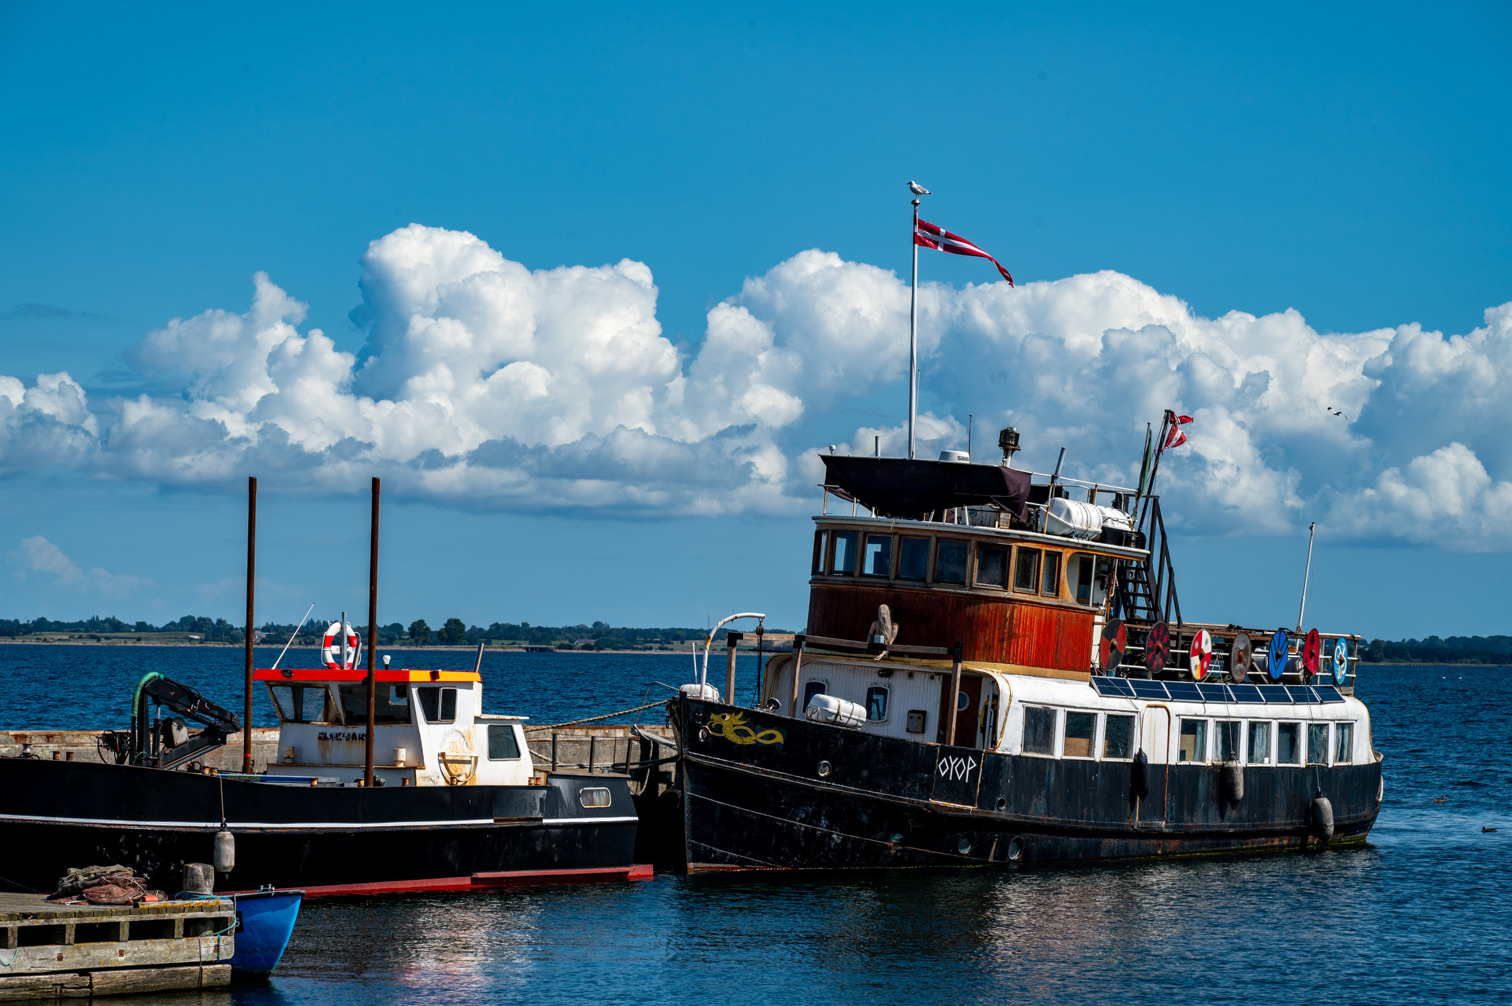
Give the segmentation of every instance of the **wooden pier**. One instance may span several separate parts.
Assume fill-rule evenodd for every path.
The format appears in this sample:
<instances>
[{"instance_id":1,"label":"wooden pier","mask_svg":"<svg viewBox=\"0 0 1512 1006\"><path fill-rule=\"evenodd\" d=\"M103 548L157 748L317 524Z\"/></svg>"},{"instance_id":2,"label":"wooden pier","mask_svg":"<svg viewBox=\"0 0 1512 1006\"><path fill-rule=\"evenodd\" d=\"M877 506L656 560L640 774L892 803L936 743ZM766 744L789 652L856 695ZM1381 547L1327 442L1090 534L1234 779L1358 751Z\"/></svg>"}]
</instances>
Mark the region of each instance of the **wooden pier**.
<instances>
[{"instance_id":1,"label":"wooden pier","mask_svg":"<svg viewBox=\"0 0 1512 1006\"><path fill-rule=\"evenodd\" d=\"M40 895L0 894L0 1002L44 998L75 998L223 986L230 983L236 919L234 903L228 899L174 901L134 906L66 905L47 901Z\"/></svg>"}]
</instances>

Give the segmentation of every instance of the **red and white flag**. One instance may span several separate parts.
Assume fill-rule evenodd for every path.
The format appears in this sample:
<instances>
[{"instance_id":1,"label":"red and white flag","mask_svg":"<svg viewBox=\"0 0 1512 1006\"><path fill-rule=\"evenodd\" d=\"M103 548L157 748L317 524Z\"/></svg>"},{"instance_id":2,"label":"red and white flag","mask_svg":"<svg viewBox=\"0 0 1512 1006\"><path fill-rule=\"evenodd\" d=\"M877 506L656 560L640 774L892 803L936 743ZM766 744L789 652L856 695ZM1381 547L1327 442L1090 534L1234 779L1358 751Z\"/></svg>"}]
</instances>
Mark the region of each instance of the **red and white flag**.
<instances>
[{"instance_id":1,"label":"red and white flag","mask_svg":"<svg viewBox=\"0 0 1512 1006\"><path fill-rule=\"evenodd\" d=\"M1169 426L1169 432L1161 449L1169 449L1180 445L1186 442L1187 438L1181 426L1193 422L1193 416L1179 415L1172 410L1167 410L1166 414Z\"/></svg>"},{"instance_id":2,"label":"red and white flag","mask_svg":"<svg viewBox=\"0 0 1512 1006\"><path fill-rule=\"evenodd\" d=\"M957 235L922 220L918 220L914 238L915 244L921 246L954 254L986 258L994 264L1004 279L1009 283L1010 287L1014 285L1012 276L998 261L973 243Z\"/></svg>"}]
</instances>

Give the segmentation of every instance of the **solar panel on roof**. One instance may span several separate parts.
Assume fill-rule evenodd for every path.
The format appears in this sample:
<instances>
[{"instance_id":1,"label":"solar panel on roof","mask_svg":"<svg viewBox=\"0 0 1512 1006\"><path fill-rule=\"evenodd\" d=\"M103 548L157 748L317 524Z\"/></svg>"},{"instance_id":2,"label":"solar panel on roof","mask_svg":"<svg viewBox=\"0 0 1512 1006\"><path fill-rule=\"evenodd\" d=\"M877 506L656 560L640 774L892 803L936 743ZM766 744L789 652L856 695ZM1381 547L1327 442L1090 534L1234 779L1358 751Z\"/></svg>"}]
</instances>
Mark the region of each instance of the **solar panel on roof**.
<instances>
[{"instance_id":1,"label":"solar panel on roof","mask_svg":"<svg viewBox=\"0 0 1512 1006\"><path fill-rule=\"evenodd\" d=\"M1163 682L1144 679L1130 679L1129 683L1136 697L1147 699L1166 700L1169 696Z\"/></svg>"},{"instance_id":2,"label":"solar panel on roof","mask_svg":"<svg viewBox=\"0 0 1512 1006\"><path fill-rule=\"evenodd\" d=\"M1100 695L1109 696L1116 696L1121 694L1117 687L1117 679L1096 676L1091 679L1093 685Z\"/></svg>"},{"instance_id":3,"label":"solar panel on roof","mask_svg":"<svg viewBox=\"0 0 1512 1006\"><path fill-rule=\"evenodd\" d=\"M1257 686L1264 702L1289 703L1293 700L1284 686L1276 685L1262 685Z\"/></svg>"},{"instance_id":4,"label":"solar panel on roof","mask_svg":"<svg viewBox=\"0 0 1512 1006\"><path fill-rule=\"evenodd\" d=\"M1309 704L1318 702L1318 698L1310 687L1290 685L1284 686L1295 703L1305 703Z\"/></svg>"},{"instance_id":5,"label":"solar panel on roof","mask_svg":"<svg viewBox=\"0 0 1512 1006\"><path fill-rule=\"evenodd\" d=\"M1319 696L1323 703L1343 702L1344 698L1335 686L1314 686L1314 690Z\"/></svg>"},{"instance_id":6,"label":"solar panel on roof","mask_svg":"<svg viewBox=\"0 0 1512 1006\"><path fill-rule=\"evenodd\" d=\"M1229 703L1233 700L1228 692L1226 686L1220 683L1200 683L1198 688L1202 695L1205 702Z\"/></svg>"},{"instance_id":7,"label":"solar panel on roof","mask_svg":"<svg viewBox=\"0 0 1512 1006\"><path fill-rule=\"evenodd\" d=\"M1127 680L1119 678L1109 679L1111 683L1115 688L1119 695L1126 697L1134 697L1134 691Z\"/></svg>"},{"instance_id":8,"label":"solar panel on roof","mask_svg":"<svg viewBox=\"0 0 1512 1006\"><path fill-rule=\"evenodd\" d=\"M1259 703L1264 701L1259 687L1249 684L1234 684L1229 686L1231 692L1239 703Z\"/></svg>"},{"instance_id":9,"label":"solar panel on roof","mask_svg":"<svg viewBox=\"0 0 1512 1006\"><path fill-rule=\"evenodd\" d=\"M1169 681L1165 683L1169 694L1172 699L1178 701L1188 701L1199 702L1203 701L1203 695L1195 683L1179 681Z\"/></svg>"}]
</instances>

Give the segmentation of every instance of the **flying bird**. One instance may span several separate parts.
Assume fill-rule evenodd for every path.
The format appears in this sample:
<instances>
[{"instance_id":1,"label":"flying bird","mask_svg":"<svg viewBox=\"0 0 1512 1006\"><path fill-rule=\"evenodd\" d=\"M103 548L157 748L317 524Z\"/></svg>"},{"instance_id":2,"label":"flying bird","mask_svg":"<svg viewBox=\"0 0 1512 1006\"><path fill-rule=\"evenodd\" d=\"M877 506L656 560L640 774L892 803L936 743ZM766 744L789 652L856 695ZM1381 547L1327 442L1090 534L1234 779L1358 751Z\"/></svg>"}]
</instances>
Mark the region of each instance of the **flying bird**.
<instances>
[{"instance_id":1,"label":"flying bird","mask_svg":"<svg viewBox=\"0 0 1512 1006\"><path fill-rule=\"evenodd\" d=\"M1326 406L1326 410L1329 414L1347 419L1348 417L1342 411L1334 409L1332 406Z\"/></svg>"},{"instance_id":2,"label":"flying bird","mask_svg":"<svg viewBox=\"0 0 1512 1006\"><path fill-rule=\"evenodd\" d=\"M928 190L915 181L911 180L907 182L908 189L915 195L926 195L933 194Z\"/></svg>"}]
</instances>

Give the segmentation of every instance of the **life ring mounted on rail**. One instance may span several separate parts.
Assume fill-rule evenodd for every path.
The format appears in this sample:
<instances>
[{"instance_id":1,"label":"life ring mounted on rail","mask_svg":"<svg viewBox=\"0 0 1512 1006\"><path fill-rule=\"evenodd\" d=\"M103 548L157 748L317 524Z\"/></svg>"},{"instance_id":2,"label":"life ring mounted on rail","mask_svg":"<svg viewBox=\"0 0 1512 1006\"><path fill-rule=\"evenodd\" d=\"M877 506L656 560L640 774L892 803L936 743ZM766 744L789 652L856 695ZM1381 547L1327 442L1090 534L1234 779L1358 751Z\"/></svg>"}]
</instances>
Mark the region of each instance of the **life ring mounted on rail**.
<instances>
[{"instance_id":1,"label":"life ring mounted on rail","mask_svg":"<svg viewBox=\"0 0 1512 1006\"><path fill-rule=\"evenodd\" d=\"M335 669L352 669L357 666L361 645L360 638L354 628L348 625L346 642L347 654L347 662L342 662L342 644L340 638L343 623L332 623L325 632L323 638L322 659L325 667Z\"/></svg>"}]
</instances>

